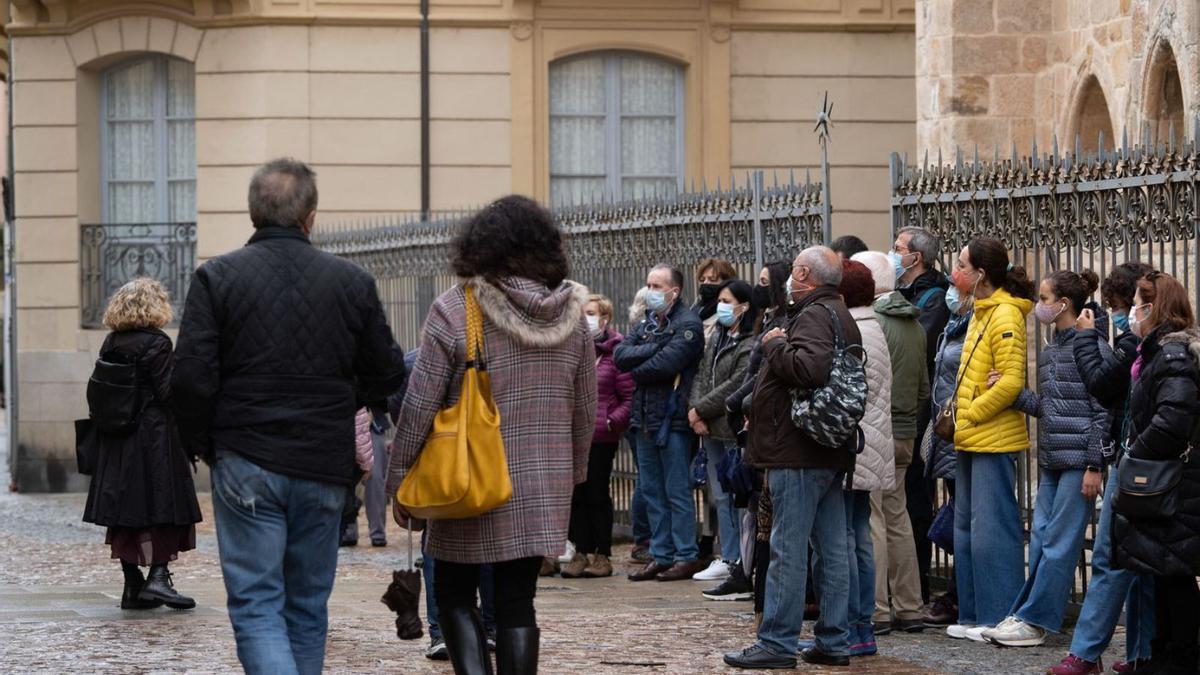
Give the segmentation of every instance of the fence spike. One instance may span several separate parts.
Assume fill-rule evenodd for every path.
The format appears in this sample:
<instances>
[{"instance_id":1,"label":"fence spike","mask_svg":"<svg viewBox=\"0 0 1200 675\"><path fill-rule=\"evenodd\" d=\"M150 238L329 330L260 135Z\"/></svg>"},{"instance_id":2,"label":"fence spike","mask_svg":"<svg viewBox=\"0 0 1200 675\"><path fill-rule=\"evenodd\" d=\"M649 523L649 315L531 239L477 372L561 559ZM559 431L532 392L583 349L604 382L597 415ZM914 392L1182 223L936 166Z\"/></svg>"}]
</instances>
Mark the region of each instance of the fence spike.
<instances>
[{"instance_id":1,"label":"fence spike","mask_svg":"<svg viewBox=\"0 0 1200 675\"><path fill-rule=\"evenodd\" d=\"M1011 162L1014 169L1019 165L1020 160L1016 143L1013 140L1011 151Z\"/></svg>"},{"instance_id":2,"label":"fence spike","mask_svg":"<svg viewBox=\"0 0 1200 675\"><path fill-rule=\"evenodd\" d=\"M1200 113L1194 117L1192 138L1191 141L1194 149L1197 143L1200 142Z\"/></svg>"},{"instance_id":3,"label":"fence spike","mask_svg":"<svg viewBox=\"0 0 1200 675\"><path fill-rule=\"evenodd\" d=\"M961 147L956 147L956 169L961 171L963 166L963 155Z\"/></svg>"},{"instance_id":4,"label":"fence spike","mask_svg":"<svg viewBox=\"0 0 1200 675\"><path fill-rule=\"evenodd\" d=\"M1104 161L1105 149L1105 134L1102 128L1098 133L1098 151L1099 157L1102 163Z\"/></svg>"},{"instance_id":5,"label":"fence spike","mask_svg":"<svg viewBox=\"0 0 1200 675\"><path fill-rule=\"evenodd\" d=\"M715 189L716 193L720 194L722 192L720 176L718 176L716 180L716 185Z\"/></svg>"},{"instance_id":6,"label":"fence spike","mask_svg":"<svg viewBox=\"0 0 1200 675\"><path fill-rule=\"evenodd\" d=\"M795 175L795 171L794 167L789 168L789 181L792 186L797 184Z\"/></svg>"},{"instance_id":7,"label":"fence spike","mask_svg":"<svg viewBox=\"0 0 1200 675\"><path fill-rule=\"evenodd\" d=\"M998 165L999 163L998 143L995 140L993 143L993 154L992 165Z\"/></svg>"},{"instance_id":8,"label":"fence spike","mask_svg":"<svg viewBox=\"0 0 1200 675\"><path fill-rule=\"evenodd\" d=\"M773 168L773 177L774 189L779 189L779 183L778 170Z\"/></svg>"},{"instance_id":9,"label":"fence spike","mask_svg":"<svg viewBox=\"0 0 1200 675\"><path fill-rule=\"evenodd\" d=\"M1128 126L1123 126L1122 133L1122 139L1121 154L1124 159L1128 159L1129 151L1128 130Z\"/></svg>"},{"instance_id":10,"label":"fence spike","mask_svg":"<svg viewBox=\"0 0 1200 675\"><path fill-rule=\"evenodd\" d=\"M1081 135L1078 131L1075 135L1074 162L1077 164L1082 163L1082 159L1083 155Z\"/></svg>"},{"instance_id":11,"label":"fence spike","mask_svg":"<svg viewBox=\"0 0 1200 675\"><path fill-rule=\"evenodd\" d=\"M1148 151L1152 146L1152 136L1150 123L1148 122L1144 122L1143 133L1143 141L1142 145L1144 150Z\"/></svg>"},{"instance_id":12,"label":"fence spike","mask_svg":"<svg viewBox=\"0 0 1200 675\"><path fill-rule=\"evenodd\" d=\"M1054 134L1052 138L1052 160L1055 165L1059 164L1059 147L1058 143L1057 134Z\"/></svg>"},{"instance_id":13,"label":"fence spike","mask_svg":"<svg viewBox=\"0 0 1200 675\"><path fill-rule=\"evenodd\" d=\"M1173 119L1169 122L1168 145L1168 152L1173 154L1175 147L1175 132Z\"/></svg>"},{"instance_id":14,"label":"fence spike","mask_svg":"<svg viewBox=\"0 0 1200 675\"><path fill-rule=\"evenodd\" d=\"M937 168L940 169L943 165L943 152L941 147L939 145L938 151L938 155Z\"/></svg>"}]
</instances>

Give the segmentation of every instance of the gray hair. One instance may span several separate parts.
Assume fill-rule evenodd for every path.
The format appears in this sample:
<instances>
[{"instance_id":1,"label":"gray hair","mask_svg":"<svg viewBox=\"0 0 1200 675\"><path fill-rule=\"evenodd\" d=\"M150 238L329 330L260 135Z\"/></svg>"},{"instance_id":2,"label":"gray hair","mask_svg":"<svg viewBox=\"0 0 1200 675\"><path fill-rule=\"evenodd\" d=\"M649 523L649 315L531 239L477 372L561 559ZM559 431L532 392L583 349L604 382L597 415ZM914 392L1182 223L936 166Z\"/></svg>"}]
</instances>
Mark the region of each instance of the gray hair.
<instances>
[{"instance_id":1,"label":"gray hair","mask_svg":"<svg viewBox=\"0 0 1200 675\"><path fill-rule=\"evenodd\" d=\"M941 247L939 238L925 228L917 227L905 227L898 232L897 236L909 234L910 238L908 245L910 252L917 252L922 254L922 261L928 269L933 269L939 264Z\"/></svg>"},{"instance_id":2,"label":"gray hair","mask_svg":"<svg viewBox=\"0 0 1200 675\"><path fill-rule=\"evenodd\" d=\"M800 264L808 267L814 278L819 284L837 286L841 284L843 273L842 260L839 254L825 246L815 246L803 250L799 255L797 261Z\"/></svg>"},{"instance_id":3,"label":"gray hair","mask_svg":"<svg viewBox=\"0 0 1200 675\"><path fill-rule=\"evenodd\" d=\"M248 198L250 217L255 228L271 226L284 227L300 227L311 212L317 210L318 194L314 171L304 163L291 158L280 158L263 165L255 173L250 184Z\"/></svg>"}]
</instances>

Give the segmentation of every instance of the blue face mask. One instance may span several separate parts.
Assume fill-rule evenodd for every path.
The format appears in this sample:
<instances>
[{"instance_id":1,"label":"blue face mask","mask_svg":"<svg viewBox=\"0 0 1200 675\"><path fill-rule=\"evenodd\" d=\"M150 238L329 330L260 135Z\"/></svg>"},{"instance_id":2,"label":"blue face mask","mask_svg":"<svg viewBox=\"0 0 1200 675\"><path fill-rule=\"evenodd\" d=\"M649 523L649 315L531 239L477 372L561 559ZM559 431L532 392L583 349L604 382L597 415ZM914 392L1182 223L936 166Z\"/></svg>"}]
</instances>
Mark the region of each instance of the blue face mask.
<instances>
[{"instance_id":1,"label":"blue face mask","mask_svg":"<svg viewBox=\"0 0 1200 675\"><path fill-rule=\"evenodd\" d=\"M899 280L916 262L906 268L903 264L904 255L911 255L909 254L902 254L893 250L888 252L888 257L894 268L896 279Z\"/></svg>"},{"instance_id":2,"label":"blue face mask","mask_svg":"<svg viewBox=\"0 0 1200 675\"><path fill-rule=\"evenodd\" d=\"M962 304L961 294L957 287L952 284L947 290L945 294L945 302L952 314L957 314L961 308Z\"/></svg>"},{"instance_id":3,"label":"blue face mask","mask_svg":"<svg viewBox=\"0 0 1200 675\"><path fill-rule=\"evenodd\" d=\"M718 303L716 310L717 321L722 325L728 328L733 326L739 318L739 314L735 312L735 306L727 303Z\"/></svg>"},{"instance_id":4,"label":"blue face mask","mask_svg":"<svg viewBox=\"0 0 1200 675\"><path fill-rule=\"evenodd\" d=\"M1114 325L1120 332L1124 333L1130 331L1129 319L1127 313L1123 312L1114 312L1112 315L1112 320Z\"/></svg>"},{"instance_id":5,"label":"blue face mask","mask_svg":"<svg viewBox=\"0 0 1200 675\"><path fill-rule=\"evenodd\" d=\"M654 290L648 290L645 294L645 302L648 309L653 312L658 312L665 308L667 304L664 291Z\"/></svg>"}]
</instances>

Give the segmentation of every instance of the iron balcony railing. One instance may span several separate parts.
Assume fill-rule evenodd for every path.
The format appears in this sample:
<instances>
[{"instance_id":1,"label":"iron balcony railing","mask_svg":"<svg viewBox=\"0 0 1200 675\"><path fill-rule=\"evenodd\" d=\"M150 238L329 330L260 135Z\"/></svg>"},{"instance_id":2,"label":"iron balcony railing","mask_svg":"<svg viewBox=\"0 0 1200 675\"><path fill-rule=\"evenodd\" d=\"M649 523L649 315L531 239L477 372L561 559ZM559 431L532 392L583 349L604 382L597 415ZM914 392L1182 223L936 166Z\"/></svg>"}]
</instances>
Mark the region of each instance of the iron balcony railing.
<instances>
[{"instance_id":1,"label":"iron balcony railing","mask_svg":"<svg viewBox=\"0 0 1200 675\"><path fill-rule=\"evenodd\" d=\"M80 254L81 324L84 328L103 328L102 320L107 304L113 293L130 280L141 277L156 278L168 289L175 314L174 325L178 325L189 282L196 265L196 222L178 223L94 224L81 226Z\"/></svg>"}]
</instances>

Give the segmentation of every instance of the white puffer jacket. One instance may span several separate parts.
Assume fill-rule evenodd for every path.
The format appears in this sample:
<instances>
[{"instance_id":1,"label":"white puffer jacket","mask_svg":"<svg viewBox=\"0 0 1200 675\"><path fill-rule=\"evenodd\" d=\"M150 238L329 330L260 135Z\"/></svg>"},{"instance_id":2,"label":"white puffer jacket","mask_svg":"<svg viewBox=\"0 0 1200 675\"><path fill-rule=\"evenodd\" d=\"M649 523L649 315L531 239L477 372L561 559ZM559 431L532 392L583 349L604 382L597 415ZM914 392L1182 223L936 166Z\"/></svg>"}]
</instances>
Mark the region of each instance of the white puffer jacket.
<instances>
[{"instance_id":1,"label":"white puffer jacket","mask_svg":"<svg viewBox=\"0 0 1200 675\"><path fill-rule=\"evenodd\" d=\"M866 367L868 394L866 409L861 425L865 439L864 451L857 456L855 472L847 489L871 491L892 489L896 481L891 413L892 369L886 338L871 306L863 306L849 309L861 333L867 360Z\"/></svg>"}]
</instances>

